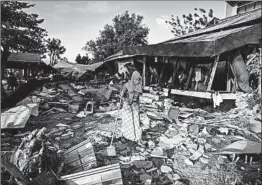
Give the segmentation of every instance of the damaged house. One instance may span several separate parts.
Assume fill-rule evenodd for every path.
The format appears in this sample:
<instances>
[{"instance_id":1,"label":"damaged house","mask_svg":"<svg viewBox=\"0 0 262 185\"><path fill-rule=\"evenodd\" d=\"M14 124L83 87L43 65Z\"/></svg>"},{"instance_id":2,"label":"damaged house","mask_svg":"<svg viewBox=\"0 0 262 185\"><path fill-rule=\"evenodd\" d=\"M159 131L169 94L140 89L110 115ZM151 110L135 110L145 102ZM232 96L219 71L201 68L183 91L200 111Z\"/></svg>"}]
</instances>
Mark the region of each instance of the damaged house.
<instances>
[{"instance_id":1,"label":"damaged house","mask_svg":"<svg viewBox=\"0 0 262 185\"><path fill-rule=\"evenodd\" d=\"M240 14L234 15L218 21L218 23L207 27L167 41L153 45L130 47L125 48L114 56L108 57L104 62L109 62L113 60L118 64L118 69L120 69L119 64L131 61L140 71L143 76L144 89L149 90L153 83L161 86L166 93L170 93L175 95L201 98L208 99L213 99L214 102L217 97L223 100L234 100L237 96L233 93L238 89L245 92L251 92L252 90L249 85L249 74L246 69L247 57L248 55L258 52L259 47L261 47L261 8L259 8Z\"/></svg>"}]
</instances>

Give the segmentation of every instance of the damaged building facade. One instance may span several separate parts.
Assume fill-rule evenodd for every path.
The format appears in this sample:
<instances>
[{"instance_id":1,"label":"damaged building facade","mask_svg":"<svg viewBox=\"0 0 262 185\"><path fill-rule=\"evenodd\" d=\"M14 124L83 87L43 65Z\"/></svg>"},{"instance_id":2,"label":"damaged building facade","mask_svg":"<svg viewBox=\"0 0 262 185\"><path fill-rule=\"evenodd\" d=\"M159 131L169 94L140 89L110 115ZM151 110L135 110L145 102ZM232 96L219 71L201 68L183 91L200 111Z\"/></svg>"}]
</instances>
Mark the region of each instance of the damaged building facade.
<instances>
[{"instance_id":1,"label":"damaged building facade","mask_svg":"<svg viewBox=\"0 0 262 185\"><path fill-rule=\"evenodd\" d=\"M113 59L118 65L118 72L122 72L120 64L131 62L138 68L143 76L144 89L149 90L153 83L162 87L165 92L176 95L195 97L214 100L218 97L224 100L233 100L237 97L234 92L238 90L251 93L249 74L245 67L252 59L253 54L260 53L259 48L261 48L261 8L258 8L219 20L217 24L186 34L181 37L172 39L164 42L153 45L130 47L124 48L121 52L107 58L104 62L112 62ZM252 88L258 88L256 83Z\"/></svg>"}]
</instances>

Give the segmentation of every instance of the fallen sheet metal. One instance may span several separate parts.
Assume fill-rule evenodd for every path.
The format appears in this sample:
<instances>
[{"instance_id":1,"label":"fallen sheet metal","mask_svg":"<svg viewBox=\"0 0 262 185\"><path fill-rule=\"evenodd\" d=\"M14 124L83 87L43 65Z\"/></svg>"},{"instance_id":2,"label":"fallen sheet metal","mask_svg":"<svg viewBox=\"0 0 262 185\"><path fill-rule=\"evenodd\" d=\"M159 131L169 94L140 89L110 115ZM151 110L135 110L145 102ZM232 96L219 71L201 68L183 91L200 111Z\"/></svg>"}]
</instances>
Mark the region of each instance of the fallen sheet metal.
<instances>
[{"instance_id":1,"label":"fallen sheet metal","mask_svg":"<svg viewBox=\"0 0 262 185\"><path fill-rule=\"evenodd\" d=\"M29 104L25 105L21 105L10 109L2 113L1 114L1 129L13 129L24 128L30 116L31 115L38 116L38 104Z\"/></svg>"},{"instance_id":2,"label":"fallen sheet metal","mask_svg":"<svg viewBox=\"0 0 262 185\"><path fill-rule=\"evenodd\" d=\"M123 185L122 177L121 173L120 166L119 164L115 164L107 166L106 166L90 170L72 174L71 175L61 176L60 180L64 181L64 184L67 185L100 185L104 184L111 185Z\"/></svg>"},{"instance_id":3,"label":"fallen sheet metal","mask_svg":"<svg viewBox=\"0 0 262 185\"><path fill-rule=\"evenodd\" d=\"M64 161L65 165L69 170L70 173L74 173L79 172L86 170L88 170L97 165L96 163L96 159L92 144L91 144L89 140L86 140L73 147L64 152L63 157L64 155Z\"/></svg>"},{"instance_id":4,"label":"fallen sheet metal","mask_svg":"<svg viewBox=\"0 0 262 185\"><path fill-rule=\"evenodd\" d=\"M213 153L216 154L260 154L261 152L261 144L260 142L256 142L247 140L241 140L230 144L227 146L216 152Z\"/></svg>"}]
</instances>

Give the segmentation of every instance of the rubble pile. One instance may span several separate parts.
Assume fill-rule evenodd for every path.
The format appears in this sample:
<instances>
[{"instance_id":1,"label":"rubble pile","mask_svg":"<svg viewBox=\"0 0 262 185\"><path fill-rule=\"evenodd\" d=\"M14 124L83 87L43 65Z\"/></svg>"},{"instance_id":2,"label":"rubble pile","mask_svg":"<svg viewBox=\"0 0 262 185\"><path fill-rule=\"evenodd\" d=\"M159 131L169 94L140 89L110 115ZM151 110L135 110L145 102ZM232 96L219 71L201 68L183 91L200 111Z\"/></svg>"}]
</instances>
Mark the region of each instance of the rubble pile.
<instances>
[{"instance_id":1,"label":"rubble pile","mask_svg":"<svg viewBox=\"0 0 262 185\"><path fill-rule=\"evenodd\" d=\"M184 107L168 98L166 94L157 91L143 94L140 99L140 120L143 131L142 136L143 141L142 145L126 140L121 134L121 117L117 118L118 100L117 93L120 88L108 87L97 90L73 84L70 85L73 92L66 91L53 84L39 92L41 101L37 101L39 105L39 116L31 118L28 122L30 128L38 127L38 129L16 134L11 144L2 143L2 150L13 150L14 146L19 147L14 150L14 154L11 160L23 174L31 178L35 178L49 167L56 173L57 178L66 179L70 178L69 170L73 175L78 177L77 173L69 167L63 167L63 163L67 161L63 156L67 151L71 151L82 142L88 143L88 147L93 149L92 155L79 149L71 161L75 165L79 165L78 170L87 171L97 169L111 165L120 164L123 184L149 184L153 185L168 184L184 185L189 184L219 184L260 183L262 179L258 166L262 159L257 153L261 153L261 120L260 116L261 106L258 102L249 102L254 96L241 93L237 94L236 107L227 112L208 112L201 109L192 109ZM85 105L81 106L76 97L81 95L84 103L90 100L97 102L93 113L85 114ZM117 155L113 157L107 155L106 149L110 144L110 140L115 129L116 133L113 142ZM8 140L12 137L12 133L4 132L2 136L2 141ZM90 93L98 94L102 98L94 100L88 98ZM87 164L92 159L97 164L82 169L81 165ZM78 107L69 109L71 102L78 103ZM66 178L62 175L69 175Z\"/></svg>"}]
</instances>

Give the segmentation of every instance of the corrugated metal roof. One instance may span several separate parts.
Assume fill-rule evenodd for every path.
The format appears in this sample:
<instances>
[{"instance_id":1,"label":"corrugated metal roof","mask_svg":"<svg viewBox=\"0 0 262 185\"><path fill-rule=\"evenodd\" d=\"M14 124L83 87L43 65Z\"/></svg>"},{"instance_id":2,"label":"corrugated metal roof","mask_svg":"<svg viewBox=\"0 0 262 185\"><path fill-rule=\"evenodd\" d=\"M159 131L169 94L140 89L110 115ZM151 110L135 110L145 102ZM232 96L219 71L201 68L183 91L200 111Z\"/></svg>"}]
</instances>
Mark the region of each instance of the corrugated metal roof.
<instances>
[{"instance_id":1,"label":"corrugated metal roof","mask_svg":"<svg viewBox=\"0 0 262 185\"><path fill-rule=\"evenodd\" d=\"M171 42L165 43L168 44L180 43L195 42L199 42L210 41L214 41L219 39L228 35L231 35L240 31L244 30L253 26L253 25L249 26L246 26L238 28L236 28L228 30L218 32L206 34L198 36L186 38L181 40L176 40Z\"/></svg>"},{"instance_id":2,"label":"corrugated metal roof","mask_svg":"<svg viewBox=\"0 0 262 185\"><path fill-rule=\"evenodd\" d=\"M235 26L247 23L251 21L257 20L261 19L261 9L262 8L258 9L241 14L229 17L221 20L215 25L209 26L205 28L197 30L193 32L183 35L184 36L174 38L163 42L157 44L169 43L173 43L171 42L175 41L190 37L195 37L195 36L204 34L217 31L228 28L229 29Z\"/></svg>"},{"instance_id":3,"label":"corrugated metal roof","mask_svg":"<svg viewBox=\"0 0 262 185\"><path fill-rule=\"evenodd\" d=\"M100 62L88 65L73 63L67 62L63 60L59 60L61 61L57 61L59 62L53 66L56 69L67 69L67 68L69 69L81 71L94 71L104 63L102 62Z\"/></svg>"},{"instance_id":4,"label":"corrugated metal roof","mask_svg":"<svg viewBox=\"0 0 262 185\"><path fill-rule=\"evenodd\" d=\"M104 62L112 61L118 59L129 58L134 56L136 55L123 55L123 51L122 50L104 59Z\"/></svg>"},{"instance_id":5,"label":"corrugated metal roof","mask_svg":"<svg viewBox=\"0 0 262 185\"><path fill-rule=\"evenodd\" d=\"M139 55L154 56L160 56L191 57L211 57L234 49L239 48L248 44L259 44L259 39L261 36L261 23L248 26L244 26L227 30L216 32L207 33L202 35L191 37L186 38L162 44L142 46L138 47L128 47L123 49L123 53L132 55L133 54Z\"/></svg>"},{"instance_id":6,"label":"corrugated metal roof","mask_svg":"<svg viewBox=\"0 0 262 185\"><path fill-rule=\"evenodd\" d=\"M11 53L7 60L9 62L21 62L36 63L40 63L40 54L34 53Z\"/></svg>"}]
</instances>

